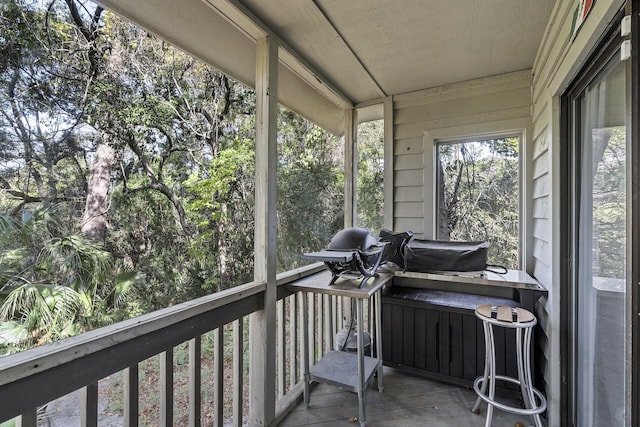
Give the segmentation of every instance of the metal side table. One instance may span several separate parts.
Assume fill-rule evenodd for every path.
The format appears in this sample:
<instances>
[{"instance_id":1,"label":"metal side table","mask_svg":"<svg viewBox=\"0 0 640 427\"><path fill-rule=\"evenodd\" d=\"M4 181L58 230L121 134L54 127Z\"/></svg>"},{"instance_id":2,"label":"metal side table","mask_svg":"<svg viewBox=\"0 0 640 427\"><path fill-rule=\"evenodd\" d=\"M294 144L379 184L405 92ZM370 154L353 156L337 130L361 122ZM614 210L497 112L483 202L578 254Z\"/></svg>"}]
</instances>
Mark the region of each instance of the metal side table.
<instances>
[{"instance_id":1,"label":"metal side table","mask_svg":"<svg viewBox=\"0 0 640 427\"><path fill-rule=\"evenodd\" d=\"M300 291L304 293L315 293L333 295L355 299L357 316L357 353L353 353L331 350L311 368L309 361L308 311L308 300L305 294L303 301L303 324L304 370L305 374L304 385L304 398L305 406L309 407L310 400L309 385L313 381L339 386L358 394L360 426L365 426L366 422L365 399L365 390L377 371L378 391L383 392L383 368L381 338L381 291L385 285L391 281L392 276L380 273L374 280L370 280L365 286L359 287L361 281L356 279L340 279L330 286L331 276L325 273L320 273L288 285L290 291ZM363 303L373 297L375 317L375 358L364 355L364 334Z\"/></svg>"}]
</instances>

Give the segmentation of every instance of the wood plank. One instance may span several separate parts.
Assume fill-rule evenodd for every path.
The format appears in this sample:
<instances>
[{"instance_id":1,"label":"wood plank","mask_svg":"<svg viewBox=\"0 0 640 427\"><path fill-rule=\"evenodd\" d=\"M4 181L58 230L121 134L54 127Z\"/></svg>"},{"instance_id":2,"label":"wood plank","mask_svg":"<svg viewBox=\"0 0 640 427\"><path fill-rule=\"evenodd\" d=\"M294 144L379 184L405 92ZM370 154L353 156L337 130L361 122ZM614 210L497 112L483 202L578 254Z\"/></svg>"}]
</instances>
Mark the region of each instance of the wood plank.
<instances>
[{"instance_id":1,"label":"wood plank","mask_svg":"<svg viewBox=\"0 0 640 427\"><path fill-rule=\"evenodd\" d=\"M382 347L382 351L384 360L393 360L392 354L393 345L394 343L387 338L393 337L393 326L392 322L393 316L393 304L383 303L382 314L382 320L383 336L387 339L384 341L388 344Z\"/></svg>"},{"instance_id":2,"label":"wood plank","mask_svg":"<svg viewBox=\"0 0 640 427\"><path fill-rule=\"evenodd\" d=\"M322 295L321 299L322 303L323 311L323 328L324 350L324 354L332 349L330 344L333 340L333 336L330 324L331 324L330 299L331 295Z\"/></svg>"},{"instance_id":3,"label":"wood plank","mask_svg":"<svg viewBox=\"0 0 640 427\"><path fill-rule=\"evenodd\" d=\"M224 409L224 385L225 381L224 368L224 326L221 326L213 331L213 383L213 426L222 427L225 419L223 411Z\"/></svg>"},{"instance_id":4,"label":"wood plank","mask_svg":"<svg viewBox=\"0 0 640 427\"><path fill-rule=\"evenodd\" d=\"M392 355L391 359L393 362L401 364L403 360L403 350L402 345L403 339L402 334L396 332L400 331L401 331L402 325L402 321L403 307L395 304L391 305L392 309L392 317L391 322L392 326L392 330L397 333L391 333L391 341Z\"/></svg>"},{"instance_id":5,"label":"wood plank","mask_svg":"<svg viewBox=\"0 0 640 427\"><path fill-rule=\"evenodd\" d=\"M308 347L309 361L310 365L314 365L317 359L316 356L315 323L315 294L307 292L303 295L309 300L308 305L308 314L310 321L308 321L308 334L309 340Z\"/></svg>"},{"instance_id":6,"label":"wood plank","mask_svg":"<svg viewBox=\"0 0 640 427\"><path fill-rule=\"evenodd\" d=\"M161 427L169 427L173 426L174 398L173 369L173 347L159 354L159 401L160 410L159 417L159 422Z\"/></svg>"},{"instance_id":7,"label":"wood plank","mask_svg":"<svg viewBox=\"0 0 640 427\"><path fill-rule=\"evenodd\" d=\"M280 399L284 396L285 392L286 373L285 372L286 361L285 342L286 327L284 319L285 319L284 312L285 309L284 304L284 300L280 300L276 302L276 324L277 328L276 335L277 366L276 383L277 388L276 390L278 399Z\"/></svg>"},{"instance_id":8,"label":"wood plank","mask_svg":"<svg viewBox=\"0 0 640 427\"><path fill-rule=\"evenodd\" d=\"M201 337L199 336L189 340L189 381L188 385L189 421L189 427L199 427L201 424Z\"/></svg>"},{"instance_id":9,"label":"wood plank","mask_svg":"<svg viewBox=\"0 0 640 427\"><path fill-rule=\"evenodd\" d=\"M487 94L492 94L501 91L522 88L531 88L532 78L532 70L523 70L515 72L475 79L463 82L458 82L432 88L424 89L394 96L395 105L397 109L407 108L428 103L439 103L446 101L466 98L470 96L477 96Z\"/></svg>"},{"instance_id":10,"label":"wood plank","mask_svg":"<svg viewBox=\"0 0 640 427\"><path fill-rule=\"evenodd\" d=\"M424 181L424 171L421 169L417 170L398 170L394 171L394 184L396 187L415 186L421 186Z\"/></svg>"},{"instance_id":11,"label":"wood plank","mask_svg":"<svg viewBox=\"0 0 640 427\"><path fill-rule=\"evenodd\" d=\"M415 366L415 348L414 344L416 339L414 324L415 326L414 307L402 307L402 329L396 330L396 334L400 335L400 331L402 332L402 365Z\"/></svg>"},{"instance_id":12,"label":"wood plank","mask_svg":"<svg viewBox=\"0 0 640 427\"><path fill-rule=\"evenodd\" d=\"M445 311L439 311L438 346L438 353L439 367L438 372L447 375L450 373L450 325L449 321L450 313Z\"/></svg>"},{"instance_id":13,"label":"wood plank","mask_svg":"<svg viewBox=\"0 0 640 427\"><path fill-rule=\"evenodd\" d=\"M421 201L416 202L409 202L397 203L395 204L396 216L405 218L409 217L414 218L423 218L424 214L424 210L425 204Z\"/></svg>"},{"instance_id":14,"label":"wood plank","mask_svg":"<svg viewBox=\"0 0 640 427\"><path fill-rule=\"evenodd\" d=\"M124 427L138 427L139 403L139 376L138 365L136 364L125 370L124 381L125 381L124 388L124 420L123 418Z\"/></svg>"},{"instance_id":15,"label":"wood plank","mask_svg":"<svg viewBox=\"0 0 640 427\"><path fill-rule=\"evenodd\" d=\"M424 161L422 153L412 153L410 154L397 155L393 158L395 158L394 170L398 171L403 170L422 170L424 167Z\"/></svg>"},{"instance_id":16,"label":"wood plank","mask_svg":"<svg viewBox=\"0 0 640 427\"><path fill-rule=\"evenodd\" d=\"M429 343L427 336L427 326L426 309L415 308L415 322L414 365L417 369L426 369L427 347L427 343Z\"/></svg>"},{"instance_id":17,"label":"wood plank","mask_svg":"<svg viewBox=\"0 0 640 427\"><path fill-rule=\"evenodd\" d=\"M89 385L83 388L81 394L81 427L96 427L98 423L98 382Z\"/></svg>"},{"instance_id":18,"label":"wood plank","mask_svg":"<svg viewBox=\"0 0 640 427\"><path fill-rule=\"evenodd\" d=\"M289 365L288 369L289 381L289 389L293 388L298 381L298 374L297 352L299 347L298 343L299 331L298 321L297 296L299 294L295 294L287 298L288 304L289 334Z\"/></svg>"},{"instance_id":19,"label":"wood plank","mask_svg":"<svg viewBox=\"0 0 640 427\"><path fill-rule=\"evenodd\" d=\"M316 315L315 319L313 319L316 323L316 347L318 354L318 358L321 358L325 351L324 350L325 341L324 338L324 316L323 299L323 295L315 295L316 311Z\"/></svg>"},{"instance_id":20,"label":"wood plank","mask_svg":"<svg viewBox=\"0 0 640 427\"><path fill-rule=\"evenodd\" d=\"M402 139L396 139L394 142L394 153L396 156L405 155L413 155L422 154L424 148L423 139L422 135L410 138Z\"/></svg>"},{"instance_id":21,"label":"wood plank","mask_svg":"<svg viewBox=\"0 0 640 427\"><path fill-rule=\"evenodd\" d=\"M233 322L233 389L232 418L234 427L243 427L243 412L244 390L244 319L241 318Z\"/></svg>"},{"instance_id":22,"label":"wood plank","mask_svg":"<svg viewBox=\"0 0 640 427\"><path fill-rule=\"evenodd\" d=\"M250 320L250 371L252 387L250 389L250 414L249 425L269 425L275 419L276 385L276 313L277 287L276 280L277 258L276 252L277 230L276 206L277 202L277 125L278 103L278 46L276 41L269 37L265 37L256 41L256 79L255 92L256 100L255 193L261 196L255 198L254 281L267 283L262 310L252 313Z\"/></svg>"},{"instance_id":23,"label":"wood plank","mask_svg":"<svg viewBox=\"0 0 640 427\"><path fill-rule=\"evenodd\" d=\"M33 410L25 411L16 421L16 427L37 427L37 412L36 408L31 409Z\"/></svg>"},{"instance_id":24,"label":"wood plank","mask_svg":"<svg viewBox=\"0 0 640 427\"><path fill-rule=\"evenodd\" d=\"M433 344L427 346L426 359L427 370L433 372L439 372L439 341L440 319L439 312L436 310L426 310L427 328L427 343Z\"/></svg>"},{"instance_id":25,"label":"wood plank","mask_svg":"<svg viewBox=\"0 0 640 427\"><path fill-rule=\"evenodd\" d=\"M462 116L483 112L506 110L531 105L531 85L520 85L521 87L505 90L501 87L492 92L476 95L464 94L466 95L455 99L442 100L434 103L426 103L396 110L395 119L395 124L398 125L419 122L419 121L440 119L449 117Z\"/></svg>"},{"instance_id":26,"label":"wood plank","mask_svg":"<svg viewBox=\"0 0 640 427\"><path fill-rule=\"evenodd\" d=\"M463 332L462 315L458 313L449 313L449 336L450 342L449 349L450 347L449 362L449 374L458 378L463 377L463 362L464 358L463 345Z\"/></svg>"},{"instance_id":27,"label":"wood plank","mask_svg":"<svg viewBox=\"0 0 640 427\"><path fill-rule=\"evenodd\" d=\"M480 375L477 370L477 360L478 356L477 351L477 345L476 325L477 321L475 315L462 315L462 342L463 366L462 375L464 379L473 380Z\"/></svg>"},{"instance_id":28,"label":"wood plank","mask_svg":"<svg viewBox=\"0 0 640 427\"><path fill-rule=\"evenodd\" d=\"M468 126L475 126L481 124L494 123L498 123L515 119L527 119L531 117L531 108L529 104L525 106L509 108L501 110L485 111L462 115L456 115L430 120L426 119L412 123L395 125L396 139L405 139L421 137L424 133L434 129L457 128ZM498 132L506 130L501 126L497 126L489 131L493 132Z\"/></svg>"}]
</instances>

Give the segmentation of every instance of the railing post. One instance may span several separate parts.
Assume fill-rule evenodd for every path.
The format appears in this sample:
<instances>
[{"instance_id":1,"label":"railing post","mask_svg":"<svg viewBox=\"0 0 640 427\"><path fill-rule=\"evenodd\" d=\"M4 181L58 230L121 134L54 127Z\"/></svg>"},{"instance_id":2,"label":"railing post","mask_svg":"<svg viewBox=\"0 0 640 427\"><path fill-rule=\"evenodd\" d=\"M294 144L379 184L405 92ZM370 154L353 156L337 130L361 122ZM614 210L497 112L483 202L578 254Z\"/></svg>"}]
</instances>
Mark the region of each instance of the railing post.
<instances>
[{"instance_id":1,"label":"railing post","mask_svg":"<svg viewBox=\"0 0 640 427\"><path fill-rule=\"evenodd\" d=\"M159 355L159 369L160 373L159 384L159 394L160 404L159 423L160 427L169 427L173 426L174 391L173 378L173 348L170 348Z\"/></svg>"},{"instance_id":2,"label":"railing post","mask_svg":"<svg viewBox=\"0 0 640 427\"><path fill-rule=\"evenodd\" d=\"M243 384L244 380L244 319L241 318L233 322L233 407L233 427L243 427L243 392L244 388Z\"/></svg>"},{"instance_id":3,"label":"railing post","mask_svg":"<svg viewBox=\"0 0 640 427\"><path fill-rule=\"evenodd\" d=\"M81 394L81 427L95 427L98 423L98 382L83 387Z\"/></svg>"},{"instance_id":4,"label":"railing post","mask_svg":"<svg viewBox=\"0 0 640 427\"><path fill-rule=\"evenodd\" d=\"M19 417L17 417L16 422L16 427L37 427L37 411L35 408L32 410L24 413Z\"/></svg>"},{"instance_id":5,"label":"railing post","mask_svg":"<svg viewBox=\"0 0 640 427\"><path fill-rule=\"evenodd\" d=\"M276 302L277 317L277 369L277 396L279 400L284 396L286 385L286 374L285 369L286 363L285 340L286 327L285 322L285 300L283 299Z\"/></svg>"},{"instance_id":6,"label":"railing post","mask_svg":"<svg viewBox=\"0 0 640 427\"><path fill-rule=\"evenodd\" d=\"M134 364L124 371L125 384L124 391L125 396L124 399L124 419L123 421L124 427L138 427L139 405L139 376L138 365Z\"/></svg>"},{"instance_id":7,"label":"railing post","mask_svg":"<svg viewBox=\"0 0 640 427\"><path fill-rule=\"evenodd\" d=\"M188 388L189 392L189 427L201 427L201 361L201 335L189 340L189 384Z\"/></svg>"},{"instance_id":8,"label":"railing post","mask_svg":"<svg viewBox=\"0 0 640 427\"><path fill-rule=\"evenodd\" d=\"M357 180L357 111L354 109L345 110L344 157L344 179L345 204L344 217L344 228L356 226L357 210L356 196Z\"/></svg>"},{"instance_id":9,"label":"railing post","mask_svg":"<svg viewBox=\"0 0 640 427\"><path fill-rule=\"evenodd\" d=\"M224 381L225 377L224 372L224 326L222 326L213 331L214 351L214 371L213 375L214 379L213 395L214 395L213 411L214 415L213 426L218 427L222 427L224 424Z\"/></svg>"},{"instance_id":10,"label":"railing post","mask_svg":"<svg viewBox=\"0 0 640 427\"><path fill-rule=\"evenodd\" d=\"M277 236L276 217L277 122L278 100L277 72L278 68L278 47L276 42L268 36L257 41L256 52L256 103L255 208L254 277L255 282L266 282L266 287L263 310L250 315L250 417L249 424L253 426L267 426L275 419L276 389L276 290L276 240Z\"/></svg>"}]
</instances>

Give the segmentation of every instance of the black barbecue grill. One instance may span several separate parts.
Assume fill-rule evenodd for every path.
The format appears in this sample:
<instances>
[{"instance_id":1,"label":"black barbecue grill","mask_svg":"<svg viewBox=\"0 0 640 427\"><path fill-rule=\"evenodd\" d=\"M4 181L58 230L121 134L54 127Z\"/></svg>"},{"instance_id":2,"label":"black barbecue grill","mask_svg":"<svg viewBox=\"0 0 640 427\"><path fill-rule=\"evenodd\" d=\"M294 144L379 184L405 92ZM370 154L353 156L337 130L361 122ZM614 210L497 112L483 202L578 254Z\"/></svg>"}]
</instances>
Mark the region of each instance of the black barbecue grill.
<instances>
[{"instance_id":1,"label":"black barbecue grill","mask_svg":"<svg viewBox=\"0 0 640 427\"><path fill-rule=\"evenodd\" d=\"M330 285L334 284L338 278L361 279L360 287L364 286L369 278L377 275L376 271L381 263L384 248L387 242L380 242L366 229L354 227L341 230L333 236L326 250L301 255L303 259L314 261L324 262L333 275Z\"/></svg>"}]
</instances>

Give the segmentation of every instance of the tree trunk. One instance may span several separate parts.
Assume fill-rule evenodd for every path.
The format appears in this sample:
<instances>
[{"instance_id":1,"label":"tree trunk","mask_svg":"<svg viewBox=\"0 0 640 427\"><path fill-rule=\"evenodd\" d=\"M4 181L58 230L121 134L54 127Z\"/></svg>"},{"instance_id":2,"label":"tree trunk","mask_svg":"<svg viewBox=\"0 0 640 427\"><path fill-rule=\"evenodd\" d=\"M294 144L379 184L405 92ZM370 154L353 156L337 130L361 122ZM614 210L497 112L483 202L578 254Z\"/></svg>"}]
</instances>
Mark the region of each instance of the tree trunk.
<instances>
[{"instance_id":1,"label":"tree trunk","mask_svg":"<svg viewBox=\"0 0 640 427\"><path fill-rule=\"evenodd\" d=\"M87 198L81 226L81 231L90 238L95 241L99 241L104 242L108 226L108 218L107 214L109 203L110 173L115 160L115 154L113 149L104 143L100 143L97 148L95 159L90 170L90 177L88 183Z\"/></svg>"},{"instance_id":2,"label":"tree trunk","mask_svg":"<svg viewBox=\"0 0 640 427\"><path fill-rule=\"evenodd\" d=\"M438 167L437 169L438 173L437 200L438 220L437 224L438 226L435 238L442 240L449 240L449 208L445 199L445 177L442 162L440 158L438 158Z\"/></svg>"}]
</instances>

